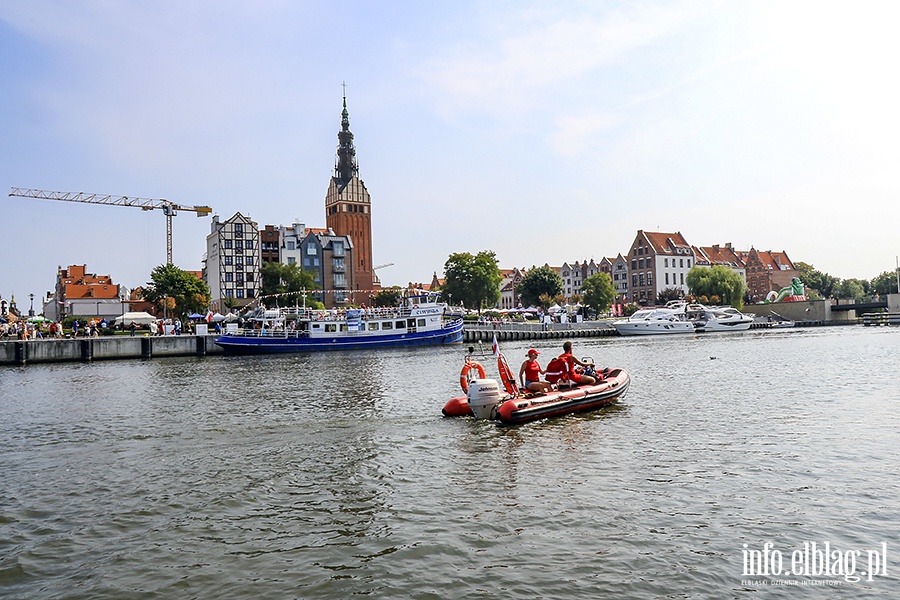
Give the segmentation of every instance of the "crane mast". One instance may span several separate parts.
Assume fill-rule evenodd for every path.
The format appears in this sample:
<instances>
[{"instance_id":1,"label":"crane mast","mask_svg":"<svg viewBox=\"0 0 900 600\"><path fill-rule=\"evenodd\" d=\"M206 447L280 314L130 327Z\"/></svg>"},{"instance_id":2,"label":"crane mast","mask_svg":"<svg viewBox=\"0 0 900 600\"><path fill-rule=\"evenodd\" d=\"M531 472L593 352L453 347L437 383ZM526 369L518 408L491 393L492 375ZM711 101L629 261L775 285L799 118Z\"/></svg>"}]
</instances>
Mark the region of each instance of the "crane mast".
<instances>
[{"instance_id":1,"label":"crane mast","mask_svg":"<svg viewBox=\"0 0 900 600\"><path fill-rule=\"evenodd\" d=\"M187 211L196 213L197 217L209 215L213 210L207 206L190 206L178 204L165 199L159 199L86 193L82 192L63 192L49 191L37 189L12 187L9 197L21 197L116 206L124 206L137 207L143 210L150 210L161 209L166 219L166 238L167 264L173 264L172 251L172 218L180 211Z\"/></svg>"}]
</instances>

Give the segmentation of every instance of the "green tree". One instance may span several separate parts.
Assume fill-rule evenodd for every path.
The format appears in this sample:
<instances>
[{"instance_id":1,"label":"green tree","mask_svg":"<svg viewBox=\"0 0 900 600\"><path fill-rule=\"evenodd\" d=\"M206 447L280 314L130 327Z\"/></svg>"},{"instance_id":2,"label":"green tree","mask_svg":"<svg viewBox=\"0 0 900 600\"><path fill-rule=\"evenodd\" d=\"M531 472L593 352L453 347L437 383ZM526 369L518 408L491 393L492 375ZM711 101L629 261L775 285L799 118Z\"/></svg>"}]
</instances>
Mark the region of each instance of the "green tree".
<instances>
[{"instance_id":1,"label":"green tree","mask_svg":"<svg viewBox=\"0 0 900 600\"><path fill-rule=\"evenodd\" d=\"M273 262L264 264L260 269L260 273L262 280L262 295L289 294L282 296L278 296L275 301L269 304L303 304L309 307L316 307L322 304L312 298L309 291L317 289L314 272L308 271L303 271L297 263L282 264ZM298 292L296 295L291 292Z\"/></svg>"},{"instance_id":2,"label":"green tree","mask_svg":"<svg viewBox=\"0 0 900 600\"><path fill-rule=\"evenodd\" d=\"M397 286L392 287L392 288L380 290L373 298L373 306L378 307L392 307L398 305L402 294L401 288Z\"/></svg>"},{"instance_id":3,"label":"green tree","mask_svg":"<svg viewBox=\"0 0 900 600\"><path fill-rule=\"evenodd\" d=\"M589 276L583 283L583 293L584 303L591 308L599 315L606 314L614 301L616 296L616 292L609 274L602 272Z\"/></svg>"},{"instance_id":4,"label":"green tree","mask_svg":"<svg viewBox=\"0 0 900 600\"><path fill-rule=\"evenodd\" d=\"M549 305L544 303L549 300L554 299L563 292L563 281L557 272L547 266L530 269L516 289L523 306L542 306L547 309ZM549 298L542 300L544 293Z\"/></svg>"},{"instance_id":5,"label":"green tree","mask_svg":"<svg viewBox=\"0 0 900 600\"><path fill-rule=\"evenodd\" d=\"M817 270L811 265L803 262L797 261L795 266L799 274L800 279L806 287L817 291L822 298L830 298L834 296L836 288L840 282L840 279Z\"/></svg>"},{"instance_id":6,"label":"green tree","mask_svg":"<svg viewBox=\"0 0 900 600\"><path fill-rule=\"evenodd\" d=\"M835 296L839 298L859 300L866 298L869 282L851 278L843 280L838 284L835 290Z\"/></svg>"},{"instance_id":7,"label":"green tree","mask_svg":"<svg viewBox=\"0 0 900 600\"><path fill-rule=\"evenodd\" d=\"M147 283L143 295L144 299L166 309L173 317L184 319L189 313L204 313L208 310L210 299L210 292L206 283L194 275L186 272L176 266L168 264L158 266L151 272L151 282Z\"/></svg>"},{"instance_id":8,"label":"green tree","mask_svg":"<svg viewBox=\"0 0 900 600\"><path fill-rule=\"evenodd\" d=\"M669 287L664 289L658 294L656 302L659 305L663 305L672 300L679 300L683 297L683 292L680 288L674 287Z\"/></svg>"},{"instance_id":9,"label":"green tree","mask_svg":"<svg viewBox=\"0 0 900 600\"><path fill-rule=\"evenodd\" d=\"M723 303L733 306L738 309L742 308L746 285L738 273L722 265L717 265L710 267L694 266L687 274L685 280L691 294L698 296L718 296Z\"/></svg>"},{"instance_id":10,"label":"green tree","mask_svg":"<svg viewBox=\"0 0 900 600\"><path fill-rule=\"evenodd\" d=\"M498 265L495 253L491 251L482 251L475 255L468 253L453 253L447 260L444 267L445 281L441 290L442 298L449 303L462 303L463 306L481 311L483 308L492 306L498 303L501 295L499 286L502 279Z\"/></svg>"},{"instance_id":11,"label":"green tree","mask_svg":"<svg viewBox=\"0 0 900 600\"><path fill-rule=\"evenodd\" d=\"M871 280L869 290L871 294L878 294L882 296L889 294L893 294L900 293L900 289L898 289L898 277L897 272L885 271Z\"/></svg>"}]
</instances>

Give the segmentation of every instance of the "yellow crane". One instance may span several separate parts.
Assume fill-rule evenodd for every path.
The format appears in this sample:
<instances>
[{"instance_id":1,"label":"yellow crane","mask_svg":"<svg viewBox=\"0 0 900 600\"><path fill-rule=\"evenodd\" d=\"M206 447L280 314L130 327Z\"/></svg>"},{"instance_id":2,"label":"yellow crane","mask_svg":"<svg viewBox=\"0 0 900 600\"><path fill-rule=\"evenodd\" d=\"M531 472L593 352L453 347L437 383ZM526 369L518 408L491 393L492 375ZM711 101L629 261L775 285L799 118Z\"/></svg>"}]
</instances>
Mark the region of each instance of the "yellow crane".
<instances>
[{"instance_id":1,"label":"yellow crane","mask_svg":"<svg viewBox=\"0 0 900 600\"><path fill-rule=\"evenodd\" d=\"M172 218L180 211L190 211L196 213L197 218L211 214L212 210L209 206L188 206L175 203L165 199L158 199L98 194L48 191L36 189L12 187L9 197L35 198L42 199L119 206L127 206L136 207L147 210L161 209L166 218L167 254L167 264L172 264Z\"/></svg>"}]
</instances>

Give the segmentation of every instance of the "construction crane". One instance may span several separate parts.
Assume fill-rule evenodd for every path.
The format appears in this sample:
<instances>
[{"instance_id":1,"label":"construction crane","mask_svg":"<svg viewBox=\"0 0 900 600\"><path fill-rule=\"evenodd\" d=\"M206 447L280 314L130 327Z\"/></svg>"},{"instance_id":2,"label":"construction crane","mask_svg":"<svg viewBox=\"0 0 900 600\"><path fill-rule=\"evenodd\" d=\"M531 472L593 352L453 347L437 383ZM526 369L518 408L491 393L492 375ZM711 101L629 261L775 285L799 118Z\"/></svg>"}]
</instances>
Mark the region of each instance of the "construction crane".
<instances>
[{"instance_id":1,"label":"construction crane","mask_svg":"<svg viewBox=\"0 0 900 600\"><path fill-rule=\"evenodd\" d=\"M161 209L166 218L167 264L173 264L172 251L172 217L176 216L178 211L188 211L195 212L198 218L208 215L213 211L209 206L189 206L177 204L165 199L158 199L98 194L47 191L38 189L20 188L12 187L9 197L33 198L118 206L126 206L137 207L147 211L157 209Z\"/></svg>"}]
</instances>

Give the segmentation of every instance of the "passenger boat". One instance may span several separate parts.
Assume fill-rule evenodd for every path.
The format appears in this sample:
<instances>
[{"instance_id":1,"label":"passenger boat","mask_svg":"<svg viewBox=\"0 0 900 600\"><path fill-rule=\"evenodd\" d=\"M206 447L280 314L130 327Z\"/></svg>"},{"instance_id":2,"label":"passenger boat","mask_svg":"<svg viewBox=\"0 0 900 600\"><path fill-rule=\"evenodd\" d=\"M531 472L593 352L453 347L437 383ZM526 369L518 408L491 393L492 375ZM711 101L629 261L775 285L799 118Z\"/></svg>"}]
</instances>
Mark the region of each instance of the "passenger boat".
<instances>
[{"instance_id":1,"label":"passenger boat","mask_svg":"<svg viewBox=\"0 0 900 600\"><path fill-rule=\"evenodd\" d=\"M445 319L446 304L436 301L436 295L419 295L404 298L400 306L389 308L331 310L312 310L301 308L266 309L262 307L245 316L245 327L228 330L214 341L227 354L258 354L302 352L332 350L454 344L463 342L463 319L459 317Z\"/></svg>"},{"instance_id":2,"label":"passenger boat","mask_svg":"<svg viewBox=\"0 0 900 600\"><path fill-rule=\"evenodd\" d=\"M481 364L468 357L460 375L460 383L466 395L453 398L441 409L445 417L473 416L477 419L497 420L505 424L520 424L540 419L594 410L613 404L624 395L630 385L629 374L622 368L609 368L597 373L599 381L592 385L582 385L569 388L566 383L561 383L558 388L547 394L536 394L520 390L502 353L497 359L500 381L485 377L485 371Z\"/></svg>"}]
</instances>

